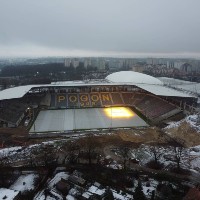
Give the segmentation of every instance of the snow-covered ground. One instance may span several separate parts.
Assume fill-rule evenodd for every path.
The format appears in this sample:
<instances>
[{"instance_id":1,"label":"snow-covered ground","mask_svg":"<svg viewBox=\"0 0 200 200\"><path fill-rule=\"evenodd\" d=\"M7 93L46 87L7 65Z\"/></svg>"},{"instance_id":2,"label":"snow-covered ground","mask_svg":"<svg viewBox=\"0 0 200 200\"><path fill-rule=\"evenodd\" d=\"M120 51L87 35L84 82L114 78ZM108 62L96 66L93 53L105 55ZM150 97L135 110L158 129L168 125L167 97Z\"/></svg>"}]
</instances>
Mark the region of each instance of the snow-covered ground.
<instances>
[{"instance_id":1,"label":"snow-covered ground","mask_svg":"<svg viewBox=\"0 0 200 200\"><path fill-rule=\"evenodd\" d=\"M195 170L196 171L200 172L200 145L198 146L197 146L190 148L190 154L192 158L191 163L191 168Z\"/></svg>"},{"instance_id":2,"label":"snow-covered ground","mask_svg":"<svg viewBox=\"0 0 200 200\"><path fill-rule=\"evenodd\" d=\"M121 194L124 192L120 191L120 193L118 193L114 190L112 190L114 198L116 198L118 200L129 200L133 199L132 195L130 195L126 193L127 194Z\"/></svg>"},{"instance_id":3,"label":"snow-covered ground","mask_svg":"<svg viewBox=\"0 0 200 200\"><path fill-rule=\"evenodd\" d=\"M197 123L197 120L198 116L196 115L190 115L188 116L184 119L180 121L176 122L170 122L170 123L167 127L166 126L164 130L168 131L167 130L169 129L178 127L184 122L185 122L189 123L192 128L193 128L198 132L200 132L200 124Z\"/></svg>"},{"instance_id":4,"label":"snow-covered ground","mask_svg":"<svg viewBox=\"0 0 200 200\"><path fill-rule=\"evenodd\" d=\"M8 200L12 200L16 198L16 197L19 193L19 191L17 191L9 189L4 188L0 188L0 199L3 200L3 199Z\"/></svg>"},{"instance_id":5,"label":"snow-covered ground","mask_svg":"<svg viewBox=\"0 0 200 200\"><path fill-rule=\"evenodd\" d=\"M198 146L197 146L189 148L185 148L182 156L181 157L181 167L185 169L189 169L194 172L200 173L200 145ZM132 157L138 160L139 160L139 164L143 166L147 164L149 161L154 160L154 158L153 154L150 149L152 147L149 145L141 145L139 149L132 149L131 153ZM157 147L158 154L160 154L159 161L160 162L164 165L164 170L170 170L168 169L172 166L175 166L176 163L173 160L173 156L175 155L174 150L175 149L169 146L165 146L167 147Z\"/></svg>"},{"instance_id":6,"label":"snow-covered ground","mask_svg":"<svg viewBox=\"0 0 200 200\"><path fill-rule=\"evenodd\" d=\"M23 194L24 192L34 190L35 188L35 184L36 180L40 177L36 174L32 173L31 174L21 175L10 187L10 189L14 190L19 191Z\"/></svg>"},{"instance_id":7,"label":"snow-covered ground","mask_svg":"<svg viewBox=\"0 0 200 200\"><path fill-rule=\"evenodd\" d=\"M100 189L97 187L93 185L88 188L88 192L93 193L91 194L95 194L102 195L104 192L105 194L105 189Z\"/></svg>"}]
</instances>

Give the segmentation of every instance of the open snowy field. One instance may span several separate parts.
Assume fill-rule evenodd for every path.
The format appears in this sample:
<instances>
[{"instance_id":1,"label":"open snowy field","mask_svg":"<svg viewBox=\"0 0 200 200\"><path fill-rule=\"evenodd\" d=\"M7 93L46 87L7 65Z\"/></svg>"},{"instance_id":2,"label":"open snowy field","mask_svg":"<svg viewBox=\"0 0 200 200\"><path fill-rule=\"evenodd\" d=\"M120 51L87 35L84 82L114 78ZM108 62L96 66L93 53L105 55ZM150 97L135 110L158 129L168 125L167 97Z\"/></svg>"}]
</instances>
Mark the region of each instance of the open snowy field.
<instances>
[{"instance_id":1,"label":"open snowy field","mask_svg":"<svg viewBox=\"0 0 200 200\"><path fill-rule=\"evenodd\" d=\"M137 127L148 126L144 120L143 120L129 108L119 107L117 108L98 108L76 109L54 110L45 110L40 112L38 116L30 130L30 134L35 132L39 133L46 132L61 132L74 130L81 129L93 129L106 128L129 127Z\"/></svg>"}]
</instances>

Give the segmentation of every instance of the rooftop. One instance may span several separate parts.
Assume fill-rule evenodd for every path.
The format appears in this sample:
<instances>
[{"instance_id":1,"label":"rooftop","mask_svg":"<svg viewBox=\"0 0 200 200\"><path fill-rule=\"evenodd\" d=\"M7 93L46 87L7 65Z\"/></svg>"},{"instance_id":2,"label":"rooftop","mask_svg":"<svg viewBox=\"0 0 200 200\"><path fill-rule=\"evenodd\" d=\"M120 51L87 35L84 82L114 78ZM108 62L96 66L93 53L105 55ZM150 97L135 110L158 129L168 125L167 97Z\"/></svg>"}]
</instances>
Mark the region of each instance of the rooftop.
<instances>
[{"instance_id":1,"label":"rooftop","mask_svg":"<svg viewBox=\"0 0 200 200\"><path fill-rule=\"evenodd\" d=\"M111 74L106 77L106 81L107 80L111 82L123 83L140 84L144 84L159 85L163 85L163 82L156 78L152 76L137 72L131 71L119 71L121 72L116 72Z\"/></svg>"},{"instance_id":2,"label":"rooftop","mask_svg":"<svg viewBox=\"0 0 200 200\"><path fill-rule=\"evenodd\" d=\"M194 96L164 86L163 82L156 78L148 75L136 72L130 71L123 71L114 73L108 75L105 79L97 80L71 81L59 82L52 82L51 84L37 85L30 85L15 87L7 89L0 91L0 100L11 99L16 98L20 98L22 97L32 89L35 88L48 88L67 87L71 87L92 86L121 86L125 85L136 86L145 90L153 94L163 96L185 97L192 97Z\"/></svg>"},{"instance_id":3,"label":"rooftop","mask_svg":"<svg viewBox=\"0 0 200 200\"><path fill-rule=\"evenodd\" d=\"M9 189L4 188L0 188L0 199L11 200L13 200L19 193L19 191L17 191Z\"/></svg>"}]
</instances>

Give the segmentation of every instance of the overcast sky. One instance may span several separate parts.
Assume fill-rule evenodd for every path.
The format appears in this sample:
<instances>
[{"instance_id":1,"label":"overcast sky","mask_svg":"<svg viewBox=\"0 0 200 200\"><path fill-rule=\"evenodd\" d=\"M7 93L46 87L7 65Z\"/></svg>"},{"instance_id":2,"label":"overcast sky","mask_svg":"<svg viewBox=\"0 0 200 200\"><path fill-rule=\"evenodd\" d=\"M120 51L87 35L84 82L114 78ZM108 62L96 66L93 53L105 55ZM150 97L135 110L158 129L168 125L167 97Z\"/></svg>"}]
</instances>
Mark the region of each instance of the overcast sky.
<instances>
[{"instance_id":1,"label":"overcast sky","mask_svg":"<svg viewBox=\"0 0 200 200\"><path fill-rule=\"evenodd\" d=\"M200 0L0 0L0 56L62 56L153 56L173 56L200 57Z\"/></svg>"}]
</instances>

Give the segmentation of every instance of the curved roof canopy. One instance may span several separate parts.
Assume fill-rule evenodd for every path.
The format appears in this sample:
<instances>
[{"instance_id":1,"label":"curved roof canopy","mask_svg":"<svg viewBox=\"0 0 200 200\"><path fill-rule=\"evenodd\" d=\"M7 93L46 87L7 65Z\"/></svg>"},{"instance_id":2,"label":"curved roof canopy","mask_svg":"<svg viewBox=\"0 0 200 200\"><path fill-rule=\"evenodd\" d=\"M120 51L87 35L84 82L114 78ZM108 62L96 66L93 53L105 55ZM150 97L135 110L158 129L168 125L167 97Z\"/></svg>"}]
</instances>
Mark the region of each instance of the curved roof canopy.
<instances>
[{"instance_id":1,"label":"curved roof canopy","mask_svg":"<svg viewBox=\"0 0 200 200\"><path fill-rule=\"evenodd\" d=\"M187 97L193 97L193 96L171 88L164 86L163 82L158 79L148 75L136 72L130 71L123 71L119 72L113 73L106 77L106 80L90 81L74 81L60 82L56 82L51 84L39 85L29 85L16 87L7 89L0 91L0 100L11 99L16 98L20 98L22 97L31 90L35 88L36 89L41 88L49 88L70 87L92 86L97 86L128 85L132 85L136 86L153 94L161 96Z\"/></svg>"},{"instance_id":2,"label":"curved roof canopy","mask_svg":"<svg viewBox=\"0 0 200 200\"><path fill-rule=\"evenodd\" d=\"M111 74L106 77L107 80L111 82L125 83L138 84L144 84L159 85L163 85L163 82L156 78L149 75L144 74L142 73L131 71L119 71L121 72L116 72Z\"/></svg>"}]
</instances>

